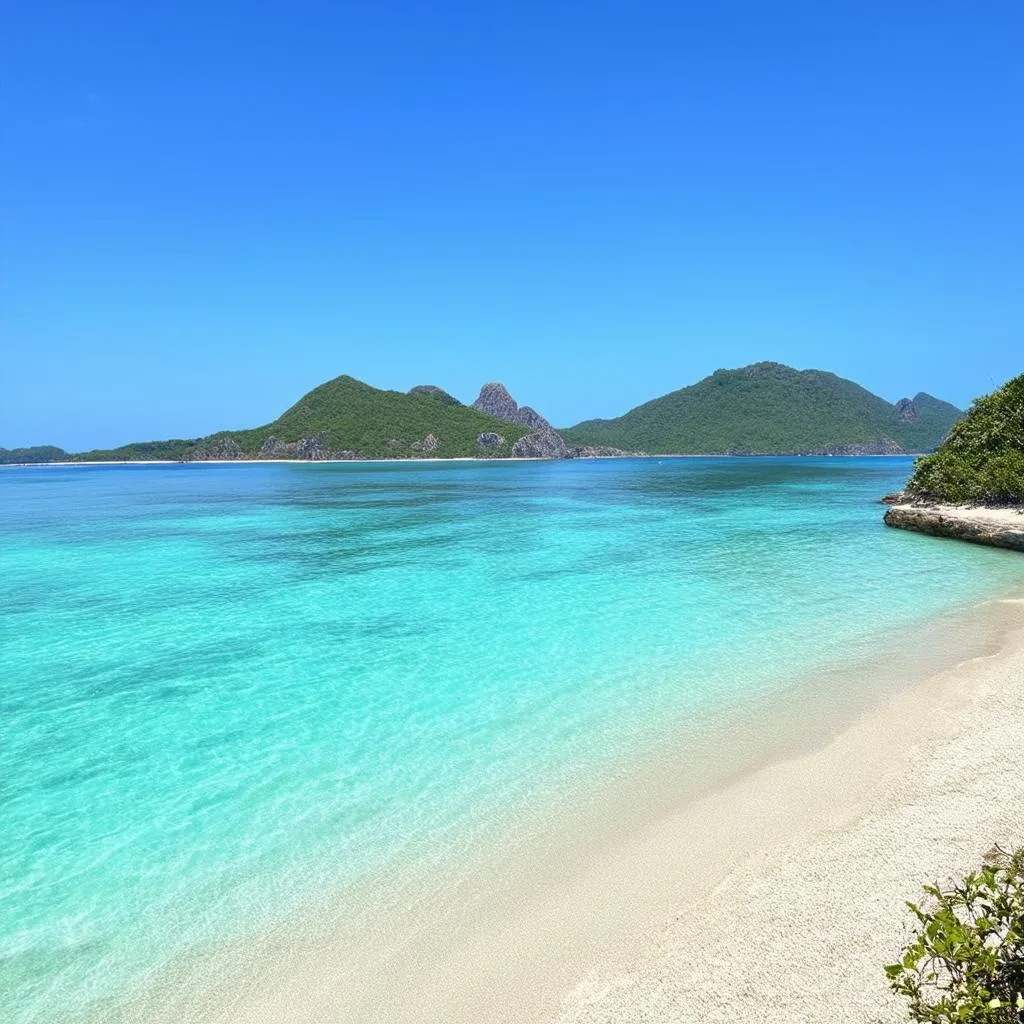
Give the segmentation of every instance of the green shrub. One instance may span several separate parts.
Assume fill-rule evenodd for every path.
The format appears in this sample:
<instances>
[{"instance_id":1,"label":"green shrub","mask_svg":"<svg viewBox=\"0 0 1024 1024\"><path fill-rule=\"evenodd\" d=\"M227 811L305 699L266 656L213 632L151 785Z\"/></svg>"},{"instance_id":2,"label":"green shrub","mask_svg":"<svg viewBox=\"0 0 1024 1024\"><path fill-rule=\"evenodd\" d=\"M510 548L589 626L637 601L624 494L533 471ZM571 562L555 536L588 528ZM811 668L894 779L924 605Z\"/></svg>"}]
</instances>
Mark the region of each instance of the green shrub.
<instances>
[{"instance_id":1,"label":"green shrub","mask_svg":"<svg viewBox=\"0 0 1024 1024\"><path fill-rule=\"evenodd\" d=\"M923 886L929 898L927 907L907 903L917 920L915 936L904 952L902 961L884 968L894 991L908 1000L911 1021L933 1024L1019 1024L1024 1021L1024 848L1010 854L997 846L985 859L990 862L948 889L935 884Z\"/></svg>"},{"instance_id":2,"label":"green shrub","mask_svg":"<svg viewBox=\"0 0 1024 1024\"><path fill-rule=\"evenodd\" d=\"M989 395L975 401L966 415L952 429L947 439L936 452L920 459L908 487L909 491L922 497L955 503L1024 504L1024 373Z\"/></svg>"}]
</instances>

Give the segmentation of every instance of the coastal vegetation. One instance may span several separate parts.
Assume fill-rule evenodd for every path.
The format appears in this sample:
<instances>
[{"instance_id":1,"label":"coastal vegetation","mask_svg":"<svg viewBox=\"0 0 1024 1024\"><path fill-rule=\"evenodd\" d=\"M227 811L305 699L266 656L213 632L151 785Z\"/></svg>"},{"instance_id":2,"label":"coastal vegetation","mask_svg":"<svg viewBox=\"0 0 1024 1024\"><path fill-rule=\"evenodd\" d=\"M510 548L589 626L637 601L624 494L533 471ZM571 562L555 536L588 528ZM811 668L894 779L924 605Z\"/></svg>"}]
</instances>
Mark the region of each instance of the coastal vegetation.
<instances>
[{"instance_id":1,"label":"coastal vegetation","mask_svg":"<svg viewBox=\"0 0 1024 1024\"><path fill-rule=\"evenodd\" d=\"M907 999L910 1019L921 1024L1017 1024L1024 1019L1024 848L1011 853L995 846L986 859L989 863L945 889L936 883L922 887L929 900L926 906L907 903L917 922L916 931L900 962L884 968L894 991Z\"/></svg>"},{"instance_id":2,"label":"coastal vegetation","mask_svg":"<svg viewBox=\"0 0 1024 1024\"><path fill-rule=\"evenodd\" d=\"M25 447L12 449L0 448L0 464L23 464L51 462L61 460L67 457L67 452L58 447L45 445L41 446Z\"/></svg>"},{"instance_id":3,"label":"coastal vegetation","mask_svg":"<svg viewBox=\"0 0 1024 1024\"><path fill-rule=\"evenodd\" d=\"M990 394L976 400L967 413L954 427L937 451L919 460L908 486L910 494L918 498L957 504L1012 505L1024 504L1024 374L1020 374Z\"/></svg>"},{"instance_id":4,"label":"coastal vegetation","mask_svg":"<svg viewBox=\"0 0 1024 1024\"><path fill-rule=\"evenodd\" d=\"M853 382L820 370L799 371L779 363L763 362L738 369L720 370L694 385L670 393L646 403L615 419L585 421L563 432L568 444L603 444L664 454L890 454L932 451L962 414L958 408L924 393L892 404Z\"/></svg>"},{"instance_id":5,"label":"coastal vegetation","mask_svg":"<svg viewBox=\"0 0 1024 1024\"><path fill-rule=\"evenodd\" d=\"M200 443L200 439L171 439L162 441L136 442L113 449L99 449L67 456L72 461L159 461L163 460L176 461L182 459Z\"/></svg>"}]
</instances>

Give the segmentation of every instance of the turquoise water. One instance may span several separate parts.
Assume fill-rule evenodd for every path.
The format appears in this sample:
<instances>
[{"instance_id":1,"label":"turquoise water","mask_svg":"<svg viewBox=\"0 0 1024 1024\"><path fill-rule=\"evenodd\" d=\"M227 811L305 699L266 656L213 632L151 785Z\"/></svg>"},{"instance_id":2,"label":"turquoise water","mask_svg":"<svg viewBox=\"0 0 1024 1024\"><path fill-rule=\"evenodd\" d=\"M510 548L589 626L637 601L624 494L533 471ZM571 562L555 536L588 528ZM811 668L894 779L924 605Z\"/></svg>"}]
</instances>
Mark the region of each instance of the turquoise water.
<instances>
[{"instance_id":1,"label":"turquoise water","mask_svg":"<svg viewBox=\"0 0 1024 1024\"><path fill-rule=\"evenodd\" d=\"M12 469L0 472L0 1016L12 1022L56 1021L126 995L161 963L266 927L325 892L389 872L427 850L463 847L513 806L572 795L590 776L687 722L742 701L768 700L794 672L861 659L893 632L1021 582L1020 556L884 529L877 497L905 481L911 460L806 458L523 463L96 467Z\"/></svg>"}]
</instances>

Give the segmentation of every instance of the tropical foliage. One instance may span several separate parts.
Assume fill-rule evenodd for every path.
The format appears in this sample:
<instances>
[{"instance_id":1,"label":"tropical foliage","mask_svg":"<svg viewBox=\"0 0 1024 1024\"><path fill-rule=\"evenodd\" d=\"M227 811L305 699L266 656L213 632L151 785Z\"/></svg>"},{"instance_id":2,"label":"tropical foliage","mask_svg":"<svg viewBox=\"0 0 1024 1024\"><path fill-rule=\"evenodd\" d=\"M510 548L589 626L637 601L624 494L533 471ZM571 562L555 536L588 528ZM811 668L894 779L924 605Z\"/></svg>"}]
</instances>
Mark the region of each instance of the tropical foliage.
<instances>
[{"instance_id":1,"label":"tropical foliage","mask_svg":"<svg viewBox=\"0 0 1024 1024\"><path fill-rule=\"evenodd\" d=\"M147 461L180 460L199 443L197 439L171 439L162 441L137 442L113 449L95 450L68 456L72 461Z\"/></svg>"},{"instance_id":2,"label":"tropical foliage","mask_svg":"<svg viewBox=\"0 0 1024 1024\"><path fill-rule=\"evenodd\" d=\"M908 905L917 922L914 935L900 962L884 968L894 991L907 999L911 1021L933 1024L1016 1024L1024 1020L1024 849L1011 853L996 847L987 859L990 863L946 889L937 884L923 886L928 900L924 907L912 902Z\"/></svg>"},{"instance_id":3,"label":"tropical foliage","mask_svg":"<svg viewBox=\"0 0 1024 1024\"><path fill-rule=\"evenodd\" d=\"M991 394L975 401L966 415L952 429L947 439L936 452L918 461L907 490L920 496L955 503L1024 504L1024 374L1020 374Z\"/></svg>"}]
</instances>

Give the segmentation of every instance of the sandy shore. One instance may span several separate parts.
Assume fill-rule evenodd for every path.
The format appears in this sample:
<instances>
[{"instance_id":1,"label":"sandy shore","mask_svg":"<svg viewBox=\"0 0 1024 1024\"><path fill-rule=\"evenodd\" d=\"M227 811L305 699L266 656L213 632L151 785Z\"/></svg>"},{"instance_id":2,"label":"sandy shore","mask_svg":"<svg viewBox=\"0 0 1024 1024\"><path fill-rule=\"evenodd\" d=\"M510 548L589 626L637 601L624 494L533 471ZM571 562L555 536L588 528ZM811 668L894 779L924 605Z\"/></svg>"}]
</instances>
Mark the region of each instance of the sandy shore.
<instances>
[{"instance_id":1,"label":"sandy shore","mask_svg":"<svg viewBox=\"0 0 1024 1024\"><path fill-rule=\"evenodd\" d=\"M916 896L921 880L948 878L976 867L992 844L1024 842L1024 639L1018 634L997 654L973 660L886 701L819 752L769 767L705 803L700 814L709 823L731 814L755 813L792 820L792 830L750 850L713 888L682 905L645 952L625 972L587 977L569 998L560 1022L702 1021L819 1022L845 1020L884 1022L905 1020L900 1004L888 993L879 965L895 960L908 920L901 901Z\"/></svg>"},{"instance_id":2,"label":"sandy shore","mask_svg":"<svg viewBox=\"0 0 1024 1024\"><path fill-rule=\"evenodd\" d=\"M928 630L860 677L824 679L781 699L775 712L758 710L690 755L710 768L699 781L668 752L658 763L604 782L595 802L543 822L512 822L505 842L467 871L423 864L417 881L396 891L383 879L389 902L324 899L322 907L275 932L164 970L129 1007L111 1008L102 1021L280 1024L359 1022L474 1024L672 1022L896 1022L902 1008L889 996L881 966L895 958L907 931L903 901L917 895L921 881L959 874L977 865L994 842L1024 843L1024 601L996 601Z\"/></svg>"}]
</instances>

